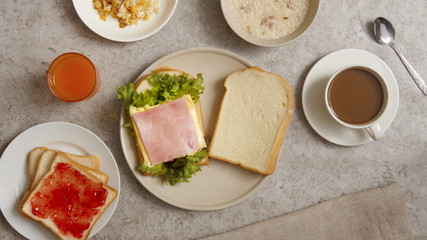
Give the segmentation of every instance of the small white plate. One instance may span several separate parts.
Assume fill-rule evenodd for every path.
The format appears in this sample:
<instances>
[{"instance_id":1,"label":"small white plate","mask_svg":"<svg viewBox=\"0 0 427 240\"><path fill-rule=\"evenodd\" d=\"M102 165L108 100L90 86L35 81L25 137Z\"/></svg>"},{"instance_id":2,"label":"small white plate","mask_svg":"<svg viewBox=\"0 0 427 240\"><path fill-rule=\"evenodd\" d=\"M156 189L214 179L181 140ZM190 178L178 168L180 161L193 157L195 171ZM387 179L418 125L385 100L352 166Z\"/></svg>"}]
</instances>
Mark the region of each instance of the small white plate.
<instances>
[{"instance_id":1,"label":"small white plate","mask_svg":"<svg viewBox=\"0 0 427 240\"><path fill-rule=\"evenodd\" d=\"M110 151L103 141L93 133L82 127L74 124L63 122L48 122L31 127L20 134L11 142L3 153L0 160L0 207L3 214L6 219L15 230L28 239L58 239L58 237L40 223L23 216L17 210L21 198L27 190L29 184L28 163L28 154L35 148L40 146L64 151L75 154L90 154L98 156L101 160L99 170L109 175L108 185L117 190L118 194L116 198L96 223L92 229L89 237L93 236L105 226L113 214L118 202L120 191L120 181L118 169L114 158Z\"/></svg>"},{"instance_id":2,"label":"small white plate","mask_svg":"<svg viewBox=\"0 0 427 240\"><path fill-rule=\"evenodd\" d=\"M333 143L345 146L354 146L364 144L372 141L371 137L363 129L357 130L345 127L336 122L328 113L324 101L324 92L328 79L339 69L345 66L353 64L369 66L383 76L389 87L390 95L390 102L386 109L384 114L379 123L382 129L387 129L391 124L397 112L399 100L399 93L397 83L392 71L382 60L373 54L363 50L355 49L342 49L327 55L321 59L312 67L305 80L302 92L302 102L304 113L309 123L312 127L320 136Z\"/></svg>"},{"instance_id":3,"label":"small white plate","mask_svg":"<svg viewBox=\"0 0 427 240\"><path fill-rule=\"evenodd\" d=\"M321 0L310 0L310 4L309 9L305 18L301 25L292 33L284 37L276 39L261 39L249 33L246 28L242 27L236 19L233 12L232 5L234 0L221 0L221 6L224 17L231 29L240 37L246 41L255 45L266 47L277 47L293 41L300 37L304 32L308 30L315 20L316 17L320 8Z\"/></svg>"},{"instance_id":4,"label":"small white plate","mask_svg":"<svg viewBox=\"0 0 427 240\"><path fill-rule=\"evenodd\" d=\"M97 34L107 39L120 42L130 42L140 40L149 37L158 31L168 22L176 8L178 0L159 0L159 12L151 16L150 20L146 21L140 21L135 25L127 26L124 28L120 28L118 20L108 16L106 21L101 20L99 14L94 8L92 0L73 0L73 4L76 11L80 18L88 28Z\"/></svg>"},{"instance_id":5,"label":"small white plate","mask_svg":"<svg viewBox=\"0 0 427 240\"><path fill-rule=\"evenodd\" d=\"M123 151L128 164L134 175L143 186L160 199L177 207L193 210L213 210L225 208L241 202L252 194L265 182L268 177L216 159L211 159L209 165L201 167L202 171L197 173L191 178L189 183L179 183L174 186L164 185L162 177L143 176L138 170L139 162L134 137L130 135L128 129L123 126L128 116L123 108L120 123L120 134ZM253 66L253 64L241 57L231 52L214 48L194 48L176 52L160 59L147 68L140 76L146 75L157 68L167 66L184 71L194 76L201 72L204 79L205 92L200 99L202 107L203 117L207 137L211 139L221 100L225 91L224 80L232 72Z\"/></svg>"}]
</instances>

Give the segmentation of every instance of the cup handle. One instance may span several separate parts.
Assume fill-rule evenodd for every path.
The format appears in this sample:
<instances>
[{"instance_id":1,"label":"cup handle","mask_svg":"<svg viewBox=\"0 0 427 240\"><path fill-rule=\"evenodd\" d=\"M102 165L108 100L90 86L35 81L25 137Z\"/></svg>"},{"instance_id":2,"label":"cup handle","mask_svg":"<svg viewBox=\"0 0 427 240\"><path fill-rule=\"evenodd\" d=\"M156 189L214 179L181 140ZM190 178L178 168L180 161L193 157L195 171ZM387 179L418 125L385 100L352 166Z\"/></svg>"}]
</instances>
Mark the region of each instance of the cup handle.
<instances>
[{"instance_id":1,"label":"cup handle","mask_svg":"<svg viewBox=\"0 0 427 240\"><path fill-rule=\"evenodd\" d=\"M382 128L377 124L374 125L366 128L365 129L366 131L370 136L373 140L377 140L381 139L384 135L384 132Z\"/></svg>"}]
</instances>

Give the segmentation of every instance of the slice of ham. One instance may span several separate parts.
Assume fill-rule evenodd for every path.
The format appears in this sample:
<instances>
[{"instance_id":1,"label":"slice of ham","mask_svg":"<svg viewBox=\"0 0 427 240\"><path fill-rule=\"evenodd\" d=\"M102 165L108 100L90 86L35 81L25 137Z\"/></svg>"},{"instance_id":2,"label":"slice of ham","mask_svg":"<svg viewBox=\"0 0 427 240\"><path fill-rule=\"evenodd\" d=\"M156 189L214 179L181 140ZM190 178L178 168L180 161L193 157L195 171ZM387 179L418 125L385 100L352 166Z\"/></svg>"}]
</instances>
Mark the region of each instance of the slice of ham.
<instances>
[{"instance_id":1,"label":"slice of ham","mask_svg":"<svg viewBox=\"0 0 427 240\"><path fill-rule=\"evenodd\" d=\"M178 158L187 155L200 149L201 147L198 141L194 123L191 116L188 104L185 97L182 97L173 101L166 103L160 105L142 112L138 112L132 115L137 127L144 146L151 162L152 166Z\"/></svg>"}]
</instances>

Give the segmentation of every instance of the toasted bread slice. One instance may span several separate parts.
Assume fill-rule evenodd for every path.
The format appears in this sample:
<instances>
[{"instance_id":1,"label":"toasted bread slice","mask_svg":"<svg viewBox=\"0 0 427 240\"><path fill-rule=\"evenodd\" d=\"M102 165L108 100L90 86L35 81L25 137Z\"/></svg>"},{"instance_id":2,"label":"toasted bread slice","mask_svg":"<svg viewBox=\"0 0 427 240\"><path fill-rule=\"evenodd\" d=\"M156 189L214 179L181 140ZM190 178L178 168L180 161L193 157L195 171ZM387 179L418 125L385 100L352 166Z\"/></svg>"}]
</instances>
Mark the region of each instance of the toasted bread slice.
<instances>
[{"instance_id":1,"label":"toasted bread slice","mask_svg":"<svg viewBox=\"0 0 427 240\"><path fill-rule=\"evenodd\" d=\"M93 226L99 218L117 196L117 191L109 186L87 171L87 168L75 163L66 153L58 152L49 170L31 193L23 205L22 212L29 217L40 222L48 228L62 239L87 239Z\"/></svg>"},{"instance_id":2,"label":"toasted bread slice","mask_svg":"<svg viewBox=\"0 0 427 240\"><path fill-rule=\"evenodd\" d=\"M30 185L29 184L30 188L34 180L34 178L36 174L37 169L39 160L41 156L47 149L48 148L42 147L37 147L30 152L29 159L29 167Z\"/></svg>"},{"instance_id":3,"label":"toasted bread slice","mask_svg":"<svg viewBox=\"0 0 427 240\"><path fill-rule=\"evenodd\" d=\"M31 188L32 189L38 184L40 180L46 173L49 170L52 163L56 156L56 154L60 151L51 149L47 149L42 155L38 163L38 165L36 173L34 178L34 182L32 183ZM77 155L73 154L65 153L66 154L74 161L88 168L95 170L99 170L100 161L98 157L93 155Z\"/></svg>"},{"instance_id":4,"label":"toasted bread slice","mask_svg":"<svg viewBox=\"0 0 427 240\"><path fill-rule=\"evenodd\" d=\"M22 206L34 188L38 185L40 181L49 170L54 159L59 151L42 147L38 147L30 153L30 166L32 166L30 173L34 175L30 183L29 187L27 191L22 198L19 205L18 204L18 209L21 213ZM97 156L91 155L77 155L73 154L65 153L76 163L88 168L87 170L101 181L106 184L109 180L109 176L99 171L100 160ZM37 163L37 168L34 167L35 163Z\"/></svg>"},{"instance_id":5,"label":"toasted bread slice","mask_svg":"<svg viewBox=\"0 0 427 240\"><path fill-rule=\"evenodd\" d=\"M28 160L29 160L29 166L28 170L29 170L30 183L29 183L27 191L21 199L19 204L18 206L18 210L22 215L22 206L25 201L28 197L31 191L32 185L33 187L34 180L39 162L40 159L43 154L47 149L48 148L42 147L37 147L30 152Z\"/></svg>"},{"instance_id":6,"label":"toasted bread slice","mask_svg":"<svg viewBox=\"0 0 427 240\"><path fill-rule=\"evenodd\" d=\"M274 172L286 131L292 117L294 108L294 96L289 84L282 76L267 72L257 67L254 67L232 73L226 78L225 83L226 92L223 97L213 135L209 151L208 156L235 164L258 173L268 175Z\"/></svg>"},{"instance_id":7,"label":"toasted bread slice","mask_svg":"<svg viewBox=\"0 0 427 240\"><path fill-rule=\"evenodd\" d=\"M147 152L141 139L138 130L135 123L131 117L132 124L135 131L135 141L136 139L138 153L140 164L144 163L150 167L152 166L148 156ZM202 136L201 140L199 136L199 142L202 141L204 142L205 131L204 129L202 112L201 108L200 99L194 106L194 117L195 121L198 121L198 125ZM181 75L187 75L191 78L195 78L188 74L188 73L178 70L167 67L162 67L164 68L159 68L153 71L157 74ZM140 93L145 91L151 87L146 78L153 74L149 74L140 78L135 84L135 90ZM205 165L209 163L209 158L207 157L196 165ZM202 147L206 143L201 143ZM151 175L146 173L142 173L145 175Z\"/></svg>"}]
</instances>

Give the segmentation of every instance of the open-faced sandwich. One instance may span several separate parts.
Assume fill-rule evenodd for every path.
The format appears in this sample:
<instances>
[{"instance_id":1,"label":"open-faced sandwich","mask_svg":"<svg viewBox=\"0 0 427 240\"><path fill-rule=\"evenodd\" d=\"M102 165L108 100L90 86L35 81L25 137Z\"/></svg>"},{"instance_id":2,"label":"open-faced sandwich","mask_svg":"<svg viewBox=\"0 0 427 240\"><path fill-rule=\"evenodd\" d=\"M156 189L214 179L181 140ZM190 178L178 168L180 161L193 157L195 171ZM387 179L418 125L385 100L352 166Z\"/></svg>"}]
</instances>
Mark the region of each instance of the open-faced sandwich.
<instances>
[{"instance_id":1,"label":"open-faced sandwich","mask_svg":"<svg viewBox=\"0 0 427 240\"><path fill-rule=\"evenodd\" d=\"M208 164L207 151L207 143L205 136L199 96L204 91L202 74L198 74L196 79L185 72L169 68L160 68L155 70L150 74L141 78L134 84L130 82L125 86L117 87L118 98L124 100L129 122L125 125L133 129L140 163L139 170L145 175L164 176L166 184L174 185L179 182L188 182L192 175L201 170L200 165Z\"/></svg>"},{"instance_id":2,"label":"open-faced sandwich","mask_svg":"<svg viewBox=\"0 0 427 240\"><path fill-rule=\"evenodd\" d=\"M48 228L61 239L65 239L82 240L87 239L93 227L104 212L118 195L117 191L108 185L108 175L99 171L100 160L97 156L91 155L76 155L42 147L39 147L30 152L29 159L29 165L30 183L28 191L21 200L18 209L23 215L41 223Z\"/></svg>"},{"instance_id":3,"label":"open-faced sandwich","mask_svg":"<svg viewBox=\"0 0 427 240\"><path fill-rule=\"evenodd\" d=\"M49 170L56 156L60 151L43 147L37 147L30 152L29 157L29 170L30 182L28 190L25 194L20 203L18 209L22 214L22 206L28 197L31 193L37 186ZM79 155L67 153L64 152L67 156L77 164L79 164L87 168L86 170L90 172L93 176L94 175L103 182L107 184L109 176L99 171L100 160L97 156L93 155Z\"/></svg>"}]
</instances>

